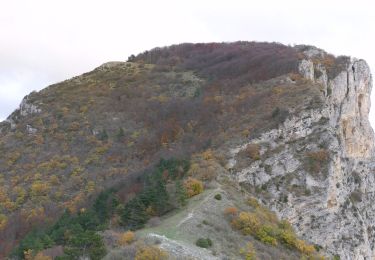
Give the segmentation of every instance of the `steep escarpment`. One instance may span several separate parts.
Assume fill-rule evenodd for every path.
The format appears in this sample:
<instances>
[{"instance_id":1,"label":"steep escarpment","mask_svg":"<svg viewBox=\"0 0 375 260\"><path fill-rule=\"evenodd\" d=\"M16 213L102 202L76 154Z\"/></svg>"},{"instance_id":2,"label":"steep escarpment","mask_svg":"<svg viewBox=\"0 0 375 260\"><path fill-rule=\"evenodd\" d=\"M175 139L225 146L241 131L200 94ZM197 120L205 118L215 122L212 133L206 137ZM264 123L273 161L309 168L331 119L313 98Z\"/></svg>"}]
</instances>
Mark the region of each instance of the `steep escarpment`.
<instances>
[{"instance_id":1,"label":"steep escarpment","mask_svg":"<svg viewBox=\"0 0 375 260\"><path fill-rule=\"evenodd\" d=\"M302 61L300 67L301 74L313 82L318 82L323 86L324 104L316 110L307 108L298 115L288 118L284 124L278 128L265 133L246 144L232 150L232 164L237 180L255 191L259 191L259 197L282 217L290 220L304 238L321 246L329 252L338 255L343 259L371 259L374 255L373 246L374 240L373 225L373 183L374 137L368 118L372 80L369 67L364 60L348 59L341 65L344 69L332 77L327 76L327 69L323 64L325 56L324 52L312 48L304 51L308 59ZM236 158L250 144L259 144L261 152L261 160L239 167Z\"/></svg>"},{"instance_id":2,"label":"steep escarpment","mask_svg":"<svg viewBox=\"0 0 375 260\"><path fill-rule=\"evenodd\" d=\"M289 46L273 43L238 42L234 43L184 44L154 49L129 58L129 62L110 62L82 75L48 87L25 97L20 106L0 127L0 258L20 245L12 255L17 258L55 250L65 257L89 256L95 260L109 252L107 259L150 250L164 249L171 257L181 255L194 259L244 258L244 250L263 259L312 257L337 255L344 259L365 259L373 256L375 209L372 205L374 190L374 136L368 120L372 77L365 61L347 57L335 57L312 46ZM114 245L118 231L137 230L135 245ZM206 191L182 203L177 203L178 192L193 184ZM101 246L98 252L89 240L81 237L89 237ZM199 239L208 249L199 248L196 244ZM61 231L62 223L67 226L65 236ZM153 243L153 247L144 247L147 242Z\"/></svg>"}]
</instances>

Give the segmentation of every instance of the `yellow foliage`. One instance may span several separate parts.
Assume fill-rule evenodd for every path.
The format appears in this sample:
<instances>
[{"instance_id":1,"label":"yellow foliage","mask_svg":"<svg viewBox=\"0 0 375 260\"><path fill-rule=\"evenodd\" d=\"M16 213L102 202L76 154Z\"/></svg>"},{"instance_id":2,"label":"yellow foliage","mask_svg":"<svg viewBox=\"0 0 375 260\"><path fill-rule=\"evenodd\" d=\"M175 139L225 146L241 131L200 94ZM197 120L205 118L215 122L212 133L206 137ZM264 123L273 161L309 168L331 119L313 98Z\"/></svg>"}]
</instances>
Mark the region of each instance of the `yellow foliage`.
<instances>
[{"instance_id":1,"label":"yellow foliage","mask_svg":"<svg viewBox=\"0 0 375 260\"><path fill-rule=\"evenodd\" d=\"M77 167L76 169L75 167L71 173L71 176L75 176L79 175L84 171L81 167Z\"/></svg>"},{"instance_id":2,"label":"yellow foliage","mask_svg":"<svg viewBox=\"0 0 375 260\"><path fill-rule=\"evenodd\" d=\"M260 229L261 225L260 221L254 213L245 212L241 212L237 218L232 221L232 225L237 229L242 231L241 232L245 235L254 235Z\"/></svg>"},{"instance_id":3,"label":"yellow foliage","mask_svg":"<svg viewBox=\"0 0 375 260\"><path fill-rule=\"evenodd\" d=\"M34 253L33 250L29 249L29 250L24 251L24 259L27 260L51 260L53 259L49 256L46 256L42 253L41 252L37 253L34 257Z\"/></svg>"},{"instance_id":4,"label":"yellow foliage","mask_svg":"<svg viewBox=\"0 0 375 260\"><path fill-rule=\"evenodd\" d=\"M186 190L188 197L192 197L199 194L203 192L204 187L202 182L196 179L190 177L184 182L184 186Z\"/></svg>"},{"instance_id":5,"label":"yellow foliage","mask_svg":"<svg viewBox=\"0 0 375 260\"><path fill-rule=\"evenodd\" d=\"M295 248L298 250L302 253L307 255L311 255L312 254L316 251L314 246L312 245L307 244L305 241L301 240L296 240L295 244Z\"/></svg>"},{"instance_id":6,"label":"yellow foliage","mask_svg":"<svg viewBox=\"0 0 375 260\"><path fill-rule=\"evenodd\" d=\"M31 195L34 196L43 196L47 195L51 188L48 183L40 181L35 181L31 186Z\"/></svg>"},{"instance_id":7,"label":"yellow foliage","mask_svg":"<svg viewBox=\"0 0 375 260\"><path fill-rule=\"evenodd\" d=\"M91 193L95 191L95 185L94 181L88 181L88 182L85 189L87 193Z\"/></svg>"},{"instance_id":8,"label":"yellow foliage","mask_svg":"<svg viewBox=\"0 0 375 260\"><path fill-rule=\"evenodd\" d=\"M247 204L256 209L256 207L257 209L260 205L257 199L256 199L252 197L247 200Z\"/></svg>"},{"instance_id":9,"label":"yellow foliage","mask_svg":"<svg viewBox=\"0 0 375 260\"><path fill-rule=\"evenodd\" d=\"M132 241L133 243L135 239L135 235L134 232L128 231L120 235L118 242L118 245L121 246L127 245L132 243Z\"/></svg>"},{"instance_id":10,"label":"yellow foliage","mask_svg":"<svg viewBox=\"0 0 375 260\"><path fill-rule=\"evenodd\" d=\"M168 254L163 250L157 247L153 246L144 246L140 248L137 251L135 258L135 260L164 260L168 259Z\"/></svg>"},{"instance_id":11,"label":"yellow foliage","mask_svg":"<svg viewBox=\"0 0 375 260\"><path fill-rule=\"evenodd\" d=\"M13 212L17 207L16 203L15 203L9 199L8 198L5 202L1 203L2 206L8 210L8 211Z\"/></svg>"},{"instance_id":12,"label":"yellow foliage","mask_svg":"<svg viewBox=\"0 0 375 260\"><path fill-rule=\"evenodd\" d=\"M35 260L51 260L53 259L49 256L46 256L44 255L40 252L32 259Z\"/></svg>"},{"instance_id":13,"label":"yellow foliage","mask_svg":"<svg viewBox=\"0 0 375 260\"><path fill-rule=\"evenodd\" d=\"M0 214L0 231L4 229L6 226L8 222L8 220L7 216L3 215L5 214Z\"/></svg>"},{"instance_id":14,"label":"yellow foliage","mask_svg":"<svg viewBox=\"0 0 375 260\"><path fill-rule=\"evenodd\" d=\"M44 210L43 206L38 208L32 209L26 212L26 217L27 221L33 221L33 220L38 218L41 219L45 217Z\"/></svg>"},{"instance_id":15,"label":"yellow foliage","mask_svg":"<svg viewBox=\"0 0 375 260\"><path fill-rule=\"evenodd\" d=\"M241 255L243 255L245 258L245 260L256 260L256 252L252 243L250 242L249 241L244 249L243 247L240 251Z\"/></svg>"},{"instance_id":16,"label":"yellow foliage","mask_svg":"<svg viewBox=\"0 0 375 260\"><path fill-rule=\"evenodd\" d=\"M251 132L249 131L251 130L246 129L242 131L242 135L245 137L249 137Z\"/></svg>"},{"instance_id":17,"label":"yellow foliage","mask_svg":"<svg viewBox=\"0 0 375 260\"><path fill-rule=\"evenodd\" d=\"M215 158L213 151L210 149L209 149L205 151L201 154L201 157L205 160L211 160Z\"/></svg>"},{"instance_id":18,"label":"yellow foliage","mask_svg":"<svg viewBox=\"0 0 375 260\"><path fill-rule=\"evenodd\" d=\"M72 199L71 200L64 203L64 206L69 209L70 212L75 213L77 211L77 207L83 202L85 197L84 196L82 193L79 193Z\"/></svg>"},{"instance_id":19,"label":"yellow foliage","mask_svg":"<svg viewBox=\"0 0 375 260\"><path fill-rule=\"evenodd\" d=\"M297 239L295 235L292 231L286 230L286 231L284 230L280 232L279 236L282 243L290 247L294 247L296 243Z\"/></svg>"}]
</instances>

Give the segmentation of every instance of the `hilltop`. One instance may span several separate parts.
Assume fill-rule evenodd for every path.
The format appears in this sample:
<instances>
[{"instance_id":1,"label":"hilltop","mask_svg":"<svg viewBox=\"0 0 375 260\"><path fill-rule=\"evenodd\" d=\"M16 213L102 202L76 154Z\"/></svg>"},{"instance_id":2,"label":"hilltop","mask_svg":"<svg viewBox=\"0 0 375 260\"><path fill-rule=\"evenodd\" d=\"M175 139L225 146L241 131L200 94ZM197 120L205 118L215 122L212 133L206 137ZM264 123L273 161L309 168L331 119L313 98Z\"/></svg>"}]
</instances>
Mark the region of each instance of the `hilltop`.
<instances>
[{"instance_id":1,"label":"hilltop","mask_svg":"<svg viewBox=\"0 0 375 260\"><path fill-rule=\"evenodd\" d=\"M276 43L236 42L232 43L182 44L154 49L129 58L127 62L109 62L92 71L46 88L25 97L19 108L0 124L0 251L3 257L13 251L13 257L24 258L50 248L71 259L80 254L117 259L132 250L143 250L144 244L158 242L163 254L209 259L244 258L243 251L254 252L261 260L277 257L299 257L340 256L343 260L372 256L373 226L371 219L375 212L372 205L373 180L369 173L373 166L373 132L368 122L369 98L372 85L370 70L364 61L344 56L336 57L312 46L287 46ZM121 233L130 229L136 232L137 248L120 247L114 242ZM103 250L82 252L90 243ZM194 243L200 238L207 249L200 249ZM61 223L67 226L68 234L61 235Z\"/></svg>"}]
</instances>

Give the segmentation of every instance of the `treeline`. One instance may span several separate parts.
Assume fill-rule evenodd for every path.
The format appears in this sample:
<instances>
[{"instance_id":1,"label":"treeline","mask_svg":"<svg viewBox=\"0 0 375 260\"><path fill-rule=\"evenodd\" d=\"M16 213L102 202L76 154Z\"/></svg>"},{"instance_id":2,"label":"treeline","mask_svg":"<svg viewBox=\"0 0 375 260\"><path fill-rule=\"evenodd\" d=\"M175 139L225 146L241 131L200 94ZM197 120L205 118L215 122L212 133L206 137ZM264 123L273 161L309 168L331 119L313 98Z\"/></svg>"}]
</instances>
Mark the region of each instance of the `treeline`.
<instances>
[{"instance_id":1,"label":"treeline","mask_svg":"<svg viewBox=\"0 0 375 260\"><path fill-rule=\"evenodd\" d=\"M106 255L106 249L102 237L97 233L108 228L111 219L120 218L118 225L123 227L126 230L136 230L142 228L152 216L161 216L167 212L185 203L188 196L183 184L181 184L189 169L190 165L189 160L180 160L172 159L166 160L162 159L153 171L145 174L142 191L129 200L125 202L121 196L121 187L112 188L101 192L93 204L89 209L82 209L76 214L72 214L67 210L54 225L44 230L38 229L31 232L20 242L18 247L12 253L12 257L19 259L25 259L30 256L35 257L38 253L46 249L56 246L63 246L64 250L64 254L56 258L57 260L76 259L81 256L89 256L92 260L99 259ZM167 185L174 185L173 194L167 189Z\"/></svg>"}]
</instances>

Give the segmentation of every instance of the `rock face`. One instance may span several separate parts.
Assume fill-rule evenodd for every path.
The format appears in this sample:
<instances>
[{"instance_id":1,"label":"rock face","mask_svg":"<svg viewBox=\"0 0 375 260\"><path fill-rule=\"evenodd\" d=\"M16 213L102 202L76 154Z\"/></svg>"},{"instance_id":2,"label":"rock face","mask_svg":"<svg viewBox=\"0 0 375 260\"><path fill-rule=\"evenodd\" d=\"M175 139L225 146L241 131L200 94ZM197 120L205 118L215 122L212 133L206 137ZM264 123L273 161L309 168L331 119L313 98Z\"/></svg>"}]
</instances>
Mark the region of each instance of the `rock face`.
<instances>
[{"instance_id":1,"label":"rock face","mask_svg":"<svg viewBox=\"0 0 375 260\"><path fill-rule=\"evenodd\" d=\"M37 114L41 112L41 110L37 105L32 103L30 100L32 97L36 92L33 92L28 95L24 97L18 109L15 110L4 122L0 122L0 134L5 128L15 129L18 121L22 118L30 115ZM37 128L36 130L30 126L26 129L28 133L36 133Z\"/></svg>"},{"instance_id":2,"label":"rock face","mask_svg":"<svg viewBox=\"0 0 375 260\"><path fill-rule=\"evenodd\" d=\"M325 65L314 63L314 57L325 57L323 52L312 49L305 51L307 59L302 61L299 67L300 72L308 81L321 84L322 96L322 108L296 111L278 128L262 134L259 138L250 140L248 144L233 148L230 152L231 159L229 164L238 182L249 187L256 187L256 193L263 202L277 212L279 216L290 221L302 237L324 248L328 253L339 256L343 259L373 259L375 255L374 245L375 241L375 203L375 178L373 173L375 168L374 151L374 135L368 120L372 79L368 65L363 60L347 59L342 70L329 77ZM241 151L246 149L249 144L258 144L260 148L261 160L253 161L244 166L237 163Z\"/></svg>"}]
</instances>

